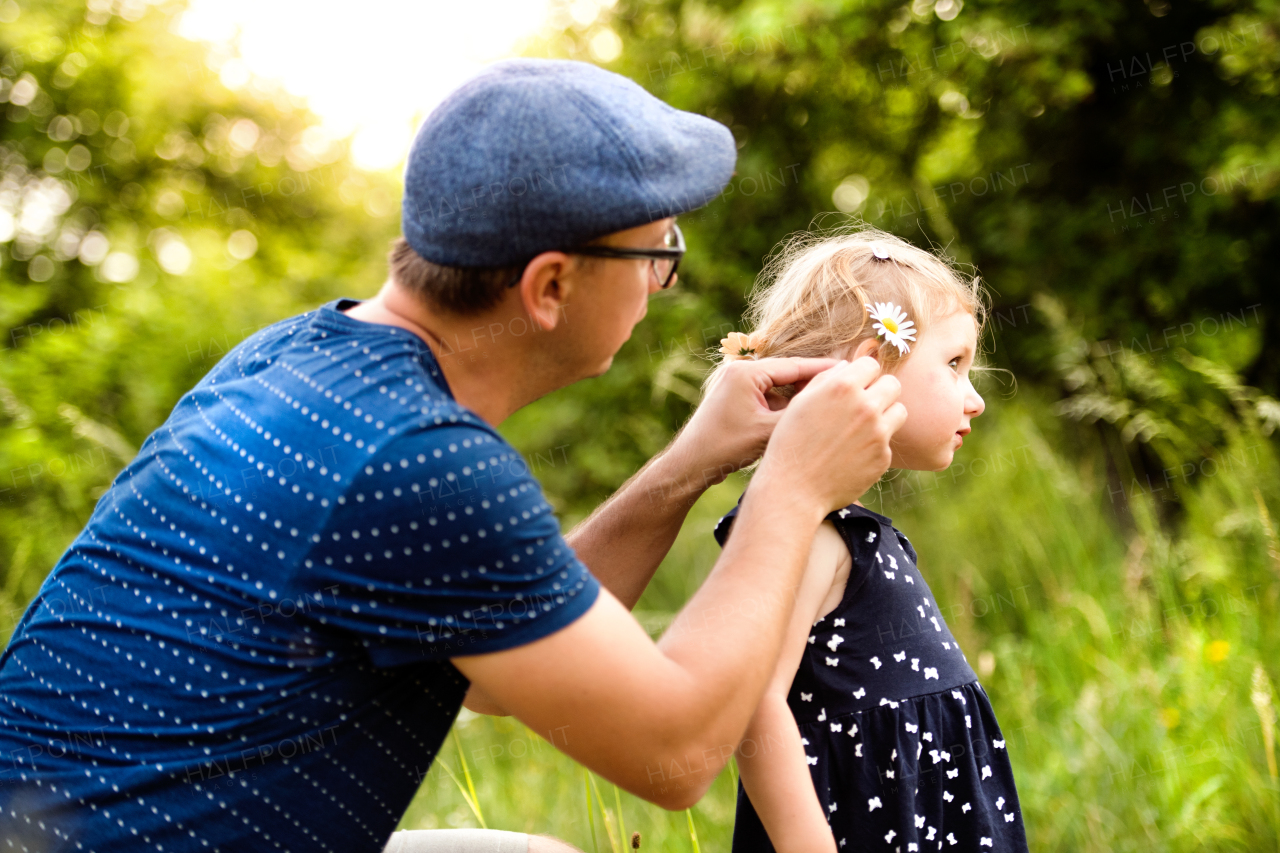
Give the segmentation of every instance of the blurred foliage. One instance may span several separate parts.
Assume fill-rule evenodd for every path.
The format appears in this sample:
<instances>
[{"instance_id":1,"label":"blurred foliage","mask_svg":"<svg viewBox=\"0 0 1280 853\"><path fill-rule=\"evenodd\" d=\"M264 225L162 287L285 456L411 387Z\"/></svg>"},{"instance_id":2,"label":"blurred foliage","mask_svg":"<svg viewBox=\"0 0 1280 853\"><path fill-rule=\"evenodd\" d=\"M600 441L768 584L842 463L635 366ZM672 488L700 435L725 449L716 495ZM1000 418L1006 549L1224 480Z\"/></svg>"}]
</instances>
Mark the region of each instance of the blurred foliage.
<instances>
[{"instance_id":1,"label":"blurred foliage","mask_svg":"<svg viewBox=\"0 0 1280 853\"><path fill-rule=\"evenodd\" d=\"M393 176L369 176L350 167L344 142L326 139L313 116L283 92L248 87L234 92L222 83L207 50L169 31L183 6L93 1L0 3L0 217L0 486L0 543L6 636L17 614L85 521L97 497L176 402L231 346L263 326L340 295L367 295L385 275L385 248L397 231L398 188Z\"/></svg>"},{"instance_id":2,"label":"blurred foliage","mask_svg":"<svg viewBox=\"0 0 1280 853\"><path fill-rule=\"evenodd\" d=\"M738 172L721 198L681 220L691 245L678 286L658 296L606 375L562 390L516 414L504 426L568 525L580 519L665 444L691 411L709 353L738 322L751 282L778 239L796 230L860 218L973 265L995 294L986 358L1018 379L1008 388L981 381L988 408L947 472L892 472L866 502L906 531L966 653L980 671L1007 734L1035 850L1272 850L1280 833L1280 787L1264 731L1280 655L1277 445L1280 383L1277 186L1280 181L1280 6L1272 2L846 2L580 1L555 5L551 29L527 51L597 61L634 79L671 104L722 120L739 140ZM225 53L173 35L180 0L0 0L0 599L2 635L88 517L96 498L177 401L229 348L260 327L341 295L369 296L385 277L385 248L398 229L399 174L360 172L299 101L258 81L224 83ZM558 834L592 850L579 770L513 721L462 715L460 723L490 826ZM636 613L655 635L696 588L719 556L709 531L746 482L737 475L699 501ZM405 825L470 825L470 810L433 768ZM623 794L624 825L644 832L645 849L685 849L685 821ZM726 775L693 812L706 849L728 849L734 785Z\"/></svg>"},{"instance_id":3,"label":"blurred foliage","mask_svg":"<svg viewBox=\"0 0 1280 853\"><path fill-rule=\"evenodd\" d=\"M1051 400L1033 387L1021 398L989 408L949 469L939 472L894 472L862 502L890 517L911 539L939 606L989 694L1006 738L1032 850L1119 853L1273 850L1280 841L1280 786L1270 770L1265 726L1252 675L1262 666L1273 684L1280 653L1280 540L1269 509L1280 501L1280 459L1273 441L1247 426L1189 473L1173 471L1170 481L1112 484L1102 439L1053 414ZM547 744L561 734L534 734L512 718L478 717L463 711L459 732L489 826L557 835L587 851L611 849L602 836L593 844L578 768ZM654 637L665 627L662 607L678 607L709 572L718 552L709 530L740 494L744 482L738 475L700 500L637 613ZM405 818L405 828L476 826L461 796L444 771L434 768ZM620 806L627 830L641 830L647 850L692 851L682 817L623 793ZM728 851L733 824L735 783L725 772L694 810L703 849ZM1189 511L1173 534L1157 518L1177 490ZM452 747L442 757L457 768L457 752ZM615 808L602 781L606 807Z\"/></svg>"},{"instance_id":4,"label":"blurred foliage","mask_svg":"<svg viewBox=\"0 0 1280 853\"><path fill-rule=\"evenodd\" d=\"M562 392L567 400L620 401L626 413L644 400L635 375L690 375L741 316L745 293L767 253L789 232L857 217L974 266L994 292L993 361L1027 383L1058 384L1056 342L1032 304L1037 294L1055 294L1080 337L1156 356L1155 371L1170 388L1182 387L1181 365L1160 357L1174 346L1221 363L1272 397L1280 387L1280 291L1272 285L1280 256L1277 187L1280 182L1280 8L1271 2L1216 3L1004 2L723 2L619 0L609 13L590 25L574 19L578 3L560 7L564 31L535 48L544 55L601 60L674 105L710 116L731 127L740 147L737 173L721 198L682 220L691 248L679 287L660 298L599 388ZM593 501L608 494L619 459L636 468L689 411L683 396L657 390L650 400L664 431L631 424L609 443L609 475L590 485ZM546 440L586 448L599 440L584 423ZM1131 464L1142 473L1155 462L1135 450ZM1227 330L1226 315L1245 318Z\"/></svg>"}]
</instances>

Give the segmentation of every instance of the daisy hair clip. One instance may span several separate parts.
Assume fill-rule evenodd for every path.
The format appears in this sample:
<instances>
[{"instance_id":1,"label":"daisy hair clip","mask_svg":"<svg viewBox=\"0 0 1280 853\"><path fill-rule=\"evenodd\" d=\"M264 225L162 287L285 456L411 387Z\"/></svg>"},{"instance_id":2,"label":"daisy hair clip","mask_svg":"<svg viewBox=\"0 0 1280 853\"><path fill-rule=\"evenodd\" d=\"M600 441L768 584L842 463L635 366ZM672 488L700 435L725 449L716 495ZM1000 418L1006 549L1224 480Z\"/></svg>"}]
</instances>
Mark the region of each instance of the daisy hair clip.
<instances>
[{"instance_id":1,"label":"daisy hair clip","mask_svg":"<svg viewBox=\"0 0 1280 853\"><path fill-rule=\"evenodd\" d=\"M909 352L907 341L915 341L916 330L912 328L915 324L907 318L905 310L891 302L878 302L867 306L877 338L883 338L900 349L900 355Z\"/></svg>"},{"instance_id":2,"label":"daisy hair clip","mask_svg":"<svg viewBox=\"0 0 1280 853\"><path fill-rule=\"evenodd\" d=\"M757 354L764 344L763 335L759 332L753 332L748 335L737 332L732 332L725 338L721 339L719 352L725 355L725 360L734 360L757 359L761 356Z\"/></svg>"}]
</instances>

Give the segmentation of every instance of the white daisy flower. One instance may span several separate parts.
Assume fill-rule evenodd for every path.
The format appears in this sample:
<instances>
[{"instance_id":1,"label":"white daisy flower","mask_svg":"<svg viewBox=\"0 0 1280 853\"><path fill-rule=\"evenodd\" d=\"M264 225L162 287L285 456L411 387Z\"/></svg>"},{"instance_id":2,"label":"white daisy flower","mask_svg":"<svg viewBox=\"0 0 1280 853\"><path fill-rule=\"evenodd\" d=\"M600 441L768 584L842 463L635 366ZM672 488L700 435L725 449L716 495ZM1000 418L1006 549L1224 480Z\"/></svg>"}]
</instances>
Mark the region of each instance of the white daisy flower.
<instances>
[{"instance_id":1,"label":"white daisy flower","mask_svg":"<svg viewBox=\"0 0 1280 853\"><path fill-rule=\"evenodd\" d=\"M866 307L873 321L873 328L877 333L877 337L882 335L890 343L898 347L902 354L909 352L907 341L915 341L915 329L911 328L916 324L908 320L905 310L891 302L878 302Z\"/></svg>"}]
</instances>

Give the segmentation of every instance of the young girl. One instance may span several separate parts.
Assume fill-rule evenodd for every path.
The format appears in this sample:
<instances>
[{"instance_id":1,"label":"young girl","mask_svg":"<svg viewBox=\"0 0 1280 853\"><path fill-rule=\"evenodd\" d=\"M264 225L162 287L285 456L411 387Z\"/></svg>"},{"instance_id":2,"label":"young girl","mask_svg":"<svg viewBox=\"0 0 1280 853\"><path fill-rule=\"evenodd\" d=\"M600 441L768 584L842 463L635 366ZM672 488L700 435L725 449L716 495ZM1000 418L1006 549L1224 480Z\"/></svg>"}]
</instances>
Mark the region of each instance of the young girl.
<instances>
[{"instance_id":1,"label":"young girl","mask_svg":"<svg viewBox=\"0 0 1280 853\"><path fill-rule=\"evenodd\" d=\"M942 617L906 537L887 518L856 503L828 515L817 532L775 675L736 753L741 774L732 853L835 853L839 851L1027 851L1025 832L1005 743L986 694ZM882 231L863 229L835 237L802 236L771 261L762 278L773 281L753 297L749 316L755 331L722 340L726 360L775 356L873 357L900 381L907 420L891 441L893 469L945 470L985 404L968 379L987 312L978 281L965 281L943 260ZM721 519L714 533L723 547L738 508Z\"/></svg>"}]
</instances>

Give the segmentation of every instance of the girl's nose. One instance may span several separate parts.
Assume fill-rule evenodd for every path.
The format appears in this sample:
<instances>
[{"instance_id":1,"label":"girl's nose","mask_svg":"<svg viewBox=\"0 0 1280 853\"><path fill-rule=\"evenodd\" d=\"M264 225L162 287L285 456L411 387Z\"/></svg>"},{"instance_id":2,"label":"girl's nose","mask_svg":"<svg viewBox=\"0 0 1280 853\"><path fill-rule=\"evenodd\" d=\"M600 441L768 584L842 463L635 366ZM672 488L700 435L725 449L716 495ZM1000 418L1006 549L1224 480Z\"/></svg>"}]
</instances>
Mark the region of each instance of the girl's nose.
<instances>
[{"instance_id":1,"label":"girl's nose","mask_svg":"<svg viewBox=\"0 0 1280 853\"><path fill-rule=\"evenodd\" d=\"M976 417L982 414L985 409L985 403L983 399L970 382L968 392L965 398L965 413L971 417Z\"/></svg>"}]
</instances>

